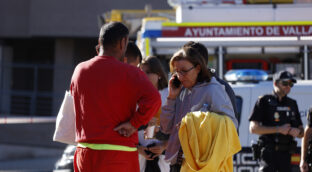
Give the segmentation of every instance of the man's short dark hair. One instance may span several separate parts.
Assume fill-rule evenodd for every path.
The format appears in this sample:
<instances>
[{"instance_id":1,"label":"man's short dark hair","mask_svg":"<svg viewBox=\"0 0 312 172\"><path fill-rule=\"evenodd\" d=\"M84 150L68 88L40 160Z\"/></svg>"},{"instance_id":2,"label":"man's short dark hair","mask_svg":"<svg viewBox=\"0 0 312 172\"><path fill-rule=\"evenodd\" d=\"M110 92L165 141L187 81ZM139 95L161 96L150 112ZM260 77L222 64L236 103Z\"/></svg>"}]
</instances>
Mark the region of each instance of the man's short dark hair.
<instances>
[{"instance_id":1,"label":"man's short dark hair","mask_svg":"<svg viewBox=\"0 0 312 172\"><path fill-rule=\"evenodd\" d=\"M186 43L182 46L185 47L190 47L196 49L202 56L203 57L206 64L207 66L208 62L208 51L206 47L202 44L198 42L190 41Z\"/></svg>"},{"instance_id":2,"label":"man's short dark hair","mask_svg":"<svg viewBox=\"0 0 312 172\"><path fill-rule=\"evenodd\" d=\"M141 63L142 59L142 55L139 48L137 46L133 41L129 41L125 55L125 57L127 57L128 64L129 63L134 62L137 60L135 59L139 57L139 63Z\"/></svg>"},{"instance_id":3,"label":"man's short dark hair","mask_svg":"<svg viewBox=\"0 0 312 172\"><path fill-rule=\"evenodd\" d=\"M101 28L99 39L100 44L104 46L102 47L106 47L115 46L117 42L121 40L129 35L129 31L127 27L123 24L119 22L109 22L111 23L104 24Z\"/></svg>"}]
</instances>

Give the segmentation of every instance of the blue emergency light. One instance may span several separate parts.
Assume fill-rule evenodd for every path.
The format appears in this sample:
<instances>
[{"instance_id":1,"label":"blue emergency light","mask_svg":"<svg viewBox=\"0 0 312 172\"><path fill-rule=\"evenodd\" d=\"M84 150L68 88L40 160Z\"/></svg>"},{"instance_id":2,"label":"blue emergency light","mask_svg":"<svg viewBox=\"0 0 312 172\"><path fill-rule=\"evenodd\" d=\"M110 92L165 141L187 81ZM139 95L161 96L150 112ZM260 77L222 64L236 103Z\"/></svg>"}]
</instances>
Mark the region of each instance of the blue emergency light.
<instances>
[{"instance_id":1,"label":"blue emergency light","mask_svg":"<svg viewBox=\"0 0 312 172\"><path fill-rule=\"evenodd\" d=\"M266 71L258 69L232 69L234 70L229 70L225 75L225 79L230 82L256 82L263 81L268 79L268 75Z\"/></svg>"}]
</instances>

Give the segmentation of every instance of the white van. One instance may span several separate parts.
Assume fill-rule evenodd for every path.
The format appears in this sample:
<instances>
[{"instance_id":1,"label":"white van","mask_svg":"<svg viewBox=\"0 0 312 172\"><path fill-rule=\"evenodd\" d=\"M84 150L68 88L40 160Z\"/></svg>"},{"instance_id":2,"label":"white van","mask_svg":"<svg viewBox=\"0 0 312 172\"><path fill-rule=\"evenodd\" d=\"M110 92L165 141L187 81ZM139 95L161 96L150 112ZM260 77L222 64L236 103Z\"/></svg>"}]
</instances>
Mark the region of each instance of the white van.
<instances>
[{"instance_id":1,"label":"white van","mask_svg":"<svg viewBox=\"0 0 312 172\"><path fill-rule=\"evenodd\" d=\"M253 110L255 104L259 96L267 94L271 94L273 90L273 81L264 81L257 83L241 83L231 84L232 87L236 95L237 106L239 113L239 119L240 123L239 128L239 134L240 140L242 147L242 151L235 155L234 162L234 172L258 172L258 163L252 159L253 155L251 149L251 140L257 141L258 136L250 133L249 130L249 117ZM305 127L306 121L306 114L310 106L312 106L312 80L307 80L303 81L299 80L297 82L291 90L289 97L295 99L297 102L303 124ZM298 153L293 155L292 160L293 167L293 171L299 171L298 167L300 160L300 155L301 139L297 139L298 145Z\"/></svg>"}]
</instances>

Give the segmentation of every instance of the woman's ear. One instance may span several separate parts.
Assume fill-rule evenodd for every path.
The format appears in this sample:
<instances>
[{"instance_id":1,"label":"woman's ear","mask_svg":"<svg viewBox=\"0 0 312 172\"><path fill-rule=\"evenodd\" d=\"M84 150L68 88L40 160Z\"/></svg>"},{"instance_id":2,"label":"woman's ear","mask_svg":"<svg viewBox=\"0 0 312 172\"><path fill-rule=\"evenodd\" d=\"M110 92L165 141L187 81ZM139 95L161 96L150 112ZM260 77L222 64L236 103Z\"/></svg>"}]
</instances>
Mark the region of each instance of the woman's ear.
<instances>
[{"instance_id":1,"label":"woman's ear","mask_svg":"<svg viewBox=\"0 0 312 172\"><path fill-rule=\"evenodd\" d=\"M198 72L198 74L201 70L201 69L200 65L196 65L196 69Z\"/></svg>"}]
</instances>

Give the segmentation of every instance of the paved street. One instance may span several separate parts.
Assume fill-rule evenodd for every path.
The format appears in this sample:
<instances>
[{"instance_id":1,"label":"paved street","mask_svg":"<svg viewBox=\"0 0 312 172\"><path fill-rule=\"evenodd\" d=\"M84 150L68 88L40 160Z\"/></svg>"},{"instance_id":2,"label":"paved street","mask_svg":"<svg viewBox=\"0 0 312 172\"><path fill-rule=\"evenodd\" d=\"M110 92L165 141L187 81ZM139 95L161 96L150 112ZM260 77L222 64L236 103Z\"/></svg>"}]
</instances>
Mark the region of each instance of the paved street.
<instances>
[{"instance_id":1,"label":"paved street","mask_svg":"<svg viewBox=\"0 0 312 172\"><path fill-rule=\"evenodd\" d=\"M26 159L10 160L4 160L0 161L0 172L8 171L13 172L50 172L53 170L55 162L57 161L59 157L44 157L40 158L36 158L30 159L31 158Z\"/></svg>"},{"instance_id":2,"label":"paved street","mask_svg":"<svg viewBox=\"0 0 312 172\"><path fill-rule=\"evenodd\" d=\"M66 145L55 142L52 141L55 124L53 123L36 123L32 124L0 124L0 172L8 171L9 172L50 172L54 169L54 165L57 160L61 157L63 152Z\"/></svg>"}]
</instances>

